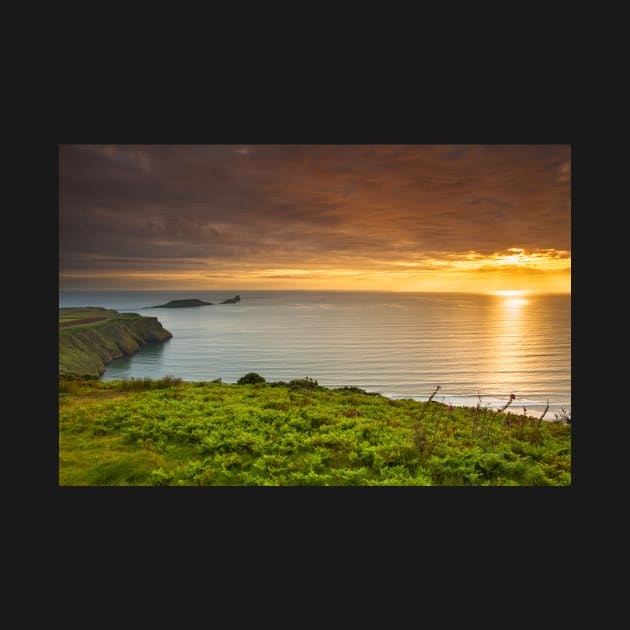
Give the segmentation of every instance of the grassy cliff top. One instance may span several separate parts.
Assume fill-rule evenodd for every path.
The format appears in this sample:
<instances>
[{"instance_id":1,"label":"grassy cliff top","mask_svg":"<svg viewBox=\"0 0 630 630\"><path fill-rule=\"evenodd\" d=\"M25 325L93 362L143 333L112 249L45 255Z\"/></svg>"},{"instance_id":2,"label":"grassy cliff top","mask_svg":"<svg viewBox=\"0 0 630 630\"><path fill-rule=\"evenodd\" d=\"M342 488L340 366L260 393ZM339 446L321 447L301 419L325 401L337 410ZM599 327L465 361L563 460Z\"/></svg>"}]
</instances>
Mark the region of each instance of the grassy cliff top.
<instances>
[{"instance_id":1,"label":"grassy cliff top","mask_svg":"<svg viewBox=\"0 0 630 630\"><path fill-rule=\"evenodd\" d=\"M99 375L104 372L106 364L119 357L136 353L145 342L164 341L172 337L171 333L163 328L157 317L143 316L136 313L120 313L114 310L100 307L73 307L59 309L59 374Z\"/></svg>"},{"instance_id":2,"label":"grassy cliff top","mask_svg":"<svg viewBox=\"0 0 630 630\"><path fill-rule=\"evenodd\" d=\"M129 320L143 317L136 313L121 313L115 310L101 307L64 307L59 309L59 328L70 328L68 327L93 325L113 319L120 319Z\"/></svg>"}]
</instances>

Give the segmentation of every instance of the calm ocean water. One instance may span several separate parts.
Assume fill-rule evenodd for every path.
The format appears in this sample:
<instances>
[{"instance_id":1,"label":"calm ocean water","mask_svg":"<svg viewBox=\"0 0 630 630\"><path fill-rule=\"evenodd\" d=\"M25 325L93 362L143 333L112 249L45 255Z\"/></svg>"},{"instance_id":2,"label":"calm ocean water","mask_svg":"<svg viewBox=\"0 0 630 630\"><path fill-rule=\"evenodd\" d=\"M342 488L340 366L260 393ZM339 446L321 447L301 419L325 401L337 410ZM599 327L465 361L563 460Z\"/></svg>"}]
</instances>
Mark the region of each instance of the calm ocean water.
<instances>
[{"instance_id":1,"label":"calm ocean water","mask_svg":"<svg viewBox=\"0 0 630 630\"><path fill-rule=\"evenodd\" d=\"M475 406L478 402L493 409L504 404L512 392L517 396L511 408L519 413L526 406L528 415L540 416L549 400L548 420L563 408L571 413L571 297L567 295L496 296L492 295L302 291L219 291L101 292L64 291L59 293L59 306L99 306L156 317L174 336L168 342L147 344L135 356L118 359L108 365L102 380L145 377L158 378L171 374L187 381L207 381L219 378L225 383L233 383L249 371L257 372L270 381L286 381L307 376L328 387L356 386L394 398L427 399L439 384L441 388L435 400L459 406ZM196 298L215 303L211 306L176 309L146 307L181 298ZM221 305L216 303L239 293L241 303Z\"/></svg>"}]
</instances>

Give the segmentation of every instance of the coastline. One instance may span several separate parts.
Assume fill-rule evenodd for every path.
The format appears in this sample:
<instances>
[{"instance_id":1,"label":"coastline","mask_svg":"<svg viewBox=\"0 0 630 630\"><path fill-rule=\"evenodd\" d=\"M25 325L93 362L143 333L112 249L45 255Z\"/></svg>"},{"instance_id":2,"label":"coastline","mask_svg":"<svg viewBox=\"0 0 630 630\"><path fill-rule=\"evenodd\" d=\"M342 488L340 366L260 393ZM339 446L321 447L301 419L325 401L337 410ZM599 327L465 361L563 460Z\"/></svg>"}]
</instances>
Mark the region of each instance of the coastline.
<instances>
[{"instance_id":1,"label":"coastline","mask_svg":"<svg viewBox=\"0 0 630 630\"><path fill-rule=\"evenodd\" d=\"M554 413L571 412L569 303L560 296L531 297L529 307L516 311L505 308L496 298L472 295L351 293L323 291L248 291L236 309L168 309L153 311L176 337L172 343L142 348L133 360L123 357L107 367L102 380L159 377L171 373L187 381L211 381L219 377L230 384L249 371L257 372L271 382L311 376L328 388L353 386L394 399L426 400L437 383L443 387L434 400L464 408L475 408L479 402L477 391L481 392L481 406L494 410L501 409L512 391L517 396L511 407L512 415L542 416L549 398L549 409L544 420L554 420ZM146 314L140 307L188 297L216 303L235 295L236 289L221 291L164 291L60 292L60 305L89 303Z\"/></svg>"},{"instance_id":2,"label":"coastline","mask_svg":"<svg viewBox=\"0 0 630 630\"><path fill-rule=\"evenodd\" d=\"M539 419L545 412L547 406L547 402L526 401L526 404L516 402L511 404L506 410L512 416L517 417L522 416ZM453 396L449 397L445 395L444 397L437 397L433 400L445 404L451 404L455 407L461 408L472 409L476 407L478 403L478 398L473 399L467 396ZM544 421L555 421L555 414L561 415L563 408L566 415L571 416L571 404L553 403L549 402L549 407L544 417ZM505 401L500 401L496 400L489 402L484 402L482 397L481 409L485 408L489 411L500 411L505 405ZM381 394L386 397L395 400L410 399L420 402L426 402L429 397L412 395L408 396L404 396L396 394ZM467 402L457 401L458 398L465 398Z\"/></svg>"},{"instance_id":3,"label":"coastline","mask_svg":"<svg viewBox=\"0 0 630 630\"><path fill-rule=\"evenodd\" d=\"M81 307L79 308L59 308L59 376L95 376L100 377L107 371L107 365L117 358L136 354L145 344L153 342L164 342L173 337L172 333L164 328L157 317L142 316L135 313L121 313L115 310L98 307Z\"/></svg>"}]
</instances>

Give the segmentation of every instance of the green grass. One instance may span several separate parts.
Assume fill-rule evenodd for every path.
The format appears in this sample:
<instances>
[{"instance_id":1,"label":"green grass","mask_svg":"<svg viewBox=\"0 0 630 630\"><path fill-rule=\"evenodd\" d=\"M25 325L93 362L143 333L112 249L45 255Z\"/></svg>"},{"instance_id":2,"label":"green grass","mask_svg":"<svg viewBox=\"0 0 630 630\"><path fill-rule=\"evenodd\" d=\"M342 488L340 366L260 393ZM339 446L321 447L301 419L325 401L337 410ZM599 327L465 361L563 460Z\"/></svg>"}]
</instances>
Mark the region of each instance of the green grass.
<instances>
[{"instance_id":1,"label":"green grass","mask_svg":"<svg viewBox=\"0 0 630 630\"><path fill-rule=\"evenodd\" d=\"M65 307L63 308L59 308L59 323L76 320L97 317L116 317L120 314L116 311L111 309L106 309L102 307Z\"/></svg>"},{"instance_id":2,"label":"green grass","mask_svg":"<svg viewBox=\"0 0 630 630\"><path fill-rule=\"evenodd\" d=\"M309 378L283 383L223 384L219 382L190 383L174 378L103 382L93 379L76 380L68 377L60 380L59 407L59 485L312 485L316 486L377 485L532 485L571 485L571 423L547 422L508 413L476 408L452 408L433 401L393 400L355 388L325 389Z\"/></svg>"}]
</instances>

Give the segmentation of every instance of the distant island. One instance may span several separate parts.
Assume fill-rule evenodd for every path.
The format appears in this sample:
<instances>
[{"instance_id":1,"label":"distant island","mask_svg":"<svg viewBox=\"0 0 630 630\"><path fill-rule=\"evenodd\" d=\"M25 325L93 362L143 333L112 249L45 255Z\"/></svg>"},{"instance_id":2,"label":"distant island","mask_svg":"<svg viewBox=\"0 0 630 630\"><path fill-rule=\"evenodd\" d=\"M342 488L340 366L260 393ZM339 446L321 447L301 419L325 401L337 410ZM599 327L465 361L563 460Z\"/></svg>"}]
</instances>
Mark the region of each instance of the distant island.
<instances>
[{"instance_id":1,"label":"distant island","mask_svg":"<svg viewBox=\"0 0 630 630\"><path fill-rule=\"evenodd\" d=\"M212 303L197 299L180 299L178 300L172 300L166 303L149 307L150 308L174 308L191 307L209 305L214 305ZM240 301L240 296L237 295L233 298L227 299L219 303L221 304L236 303Z\"/></svg>"},{"instance_id":2,"label":"distant island","mask_svg":"<svg viewBox=\"0 0 630 630\"><path fill-rule=\"evenodd\" d=\"M173 308L188 307L208 305L212 305L214 303L207 302L197 299L182 299L178 300L172 300L164 304L156 305L148 308Z\"/></svg>"}]
</instances>

